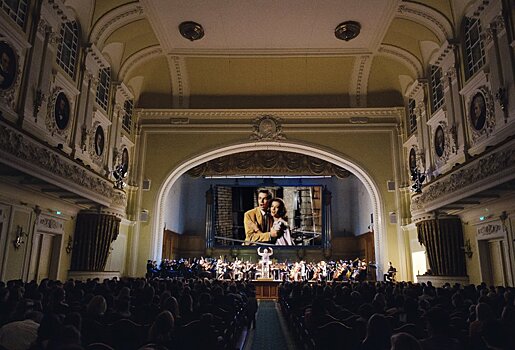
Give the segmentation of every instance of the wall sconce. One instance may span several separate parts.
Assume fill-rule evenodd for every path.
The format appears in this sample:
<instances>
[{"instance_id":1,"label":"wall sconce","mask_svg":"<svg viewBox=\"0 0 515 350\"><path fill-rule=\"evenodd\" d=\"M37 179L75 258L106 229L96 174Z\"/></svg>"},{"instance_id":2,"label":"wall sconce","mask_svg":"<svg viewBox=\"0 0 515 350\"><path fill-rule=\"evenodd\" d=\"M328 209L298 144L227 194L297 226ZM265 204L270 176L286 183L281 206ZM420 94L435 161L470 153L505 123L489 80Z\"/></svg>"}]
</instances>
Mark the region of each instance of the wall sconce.
<instances>
[{"instance_id":1,"label":"wall sconce","mask_svg":"<svg viewBox=\"0 0 515 350\"><path fill-rule=\"evenodd\" d=\"M28 235L25 231L24 233L23 230L22 226L18 225L15 233L16 235L15 239L13 240L13 244L15 249L19 249L21 246L21 245L25 243L23 236L28 237Z\"/></svg>"},{"instance_id":2,"label":"wall sconce","mask_svg":"<svg viewBox=\"0 0 515 350\"><path fill-rule=\"evenodd\" d=\"M463 250L466 257L470 259L472 257L473 253L470 241L470 239L467 239L463 247L461 247Z\"/></svg>"},{"instance_id":3,"label":"wall sconce","mask_svg":"<svg viewBox=\"0 0 515 350\"><path fill-rule=\"evenodd\" d=\"M68 240L67 244L65 248L67 254L70 254L72 252L73 248L73 240L71 236L71 234L68 238Z\"/></svg>"}]
</instances>

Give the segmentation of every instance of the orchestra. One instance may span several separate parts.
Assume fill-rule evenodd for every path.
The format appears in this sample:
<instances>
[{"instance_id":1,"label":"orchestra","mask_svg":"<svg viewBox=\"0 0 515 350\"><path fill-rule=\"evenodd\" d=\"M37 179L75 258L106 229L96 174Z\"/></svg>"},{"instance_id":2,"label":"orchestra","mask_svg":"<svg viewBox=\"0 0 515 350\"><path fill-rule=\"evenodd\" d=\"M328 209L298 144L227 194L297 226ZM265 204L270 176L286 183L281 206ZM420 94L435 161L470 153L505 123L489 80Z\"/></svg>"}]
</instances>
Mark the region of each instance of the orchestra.
<instances>
[{"instance_id":1,"label":"orchestra","mask_svg":"<svg viewBox=\"0 0 515 350\"><path fill-rule=\"evenodd\" d=\"M250 260L246 261L236 258L231 262L225 257L221 256L217 258L206 257L186 259L165 259L158 265L155 261L147 260L147 278L158 277L162 278L183 277L188 278L196 276L214 278L221 280L254 280L260 277L261 270L259 264ZM363 281L367 279L368 268L375 267L374 263L367 264L364 259L357 258L353 260L345 260L309 262L303 260L294 262L290 261L279 262L274 259L270 264L270 278L276 281L311 281L315 282L328 281Z\"/></svg>"}]
</instances>

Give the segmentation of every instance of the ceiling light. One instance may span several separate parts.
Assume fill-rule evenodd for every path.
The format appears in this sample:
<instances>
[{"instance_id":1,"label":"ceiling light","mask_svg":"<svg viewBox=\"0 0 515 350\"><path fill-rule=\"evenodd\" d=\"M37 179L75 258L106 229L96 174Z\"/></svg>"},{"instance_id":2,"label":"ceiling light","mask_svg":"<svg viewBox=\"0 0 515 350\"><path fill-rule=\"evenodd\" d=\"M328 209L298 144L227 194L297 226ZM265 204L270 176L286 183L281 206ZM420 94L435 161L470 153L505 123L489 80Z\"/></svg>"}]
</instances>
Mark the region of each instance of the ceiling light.
<instances>
[{"instance_id":1,"label":"ceiling light","mask_svg":"<svg viewBox=\"0 0 515 350\"><path fill-rule=\"evenodd\" d=\"M199 40L200 39L204 36L204 32L203 27L199 24L195 22L191 21L185 21L187 22L182 22L179 26L179 30L181 35L185 38L191 41Z\"/></svg>"},{"instance_id":2,"label":"ceiling light","mask_svg":"<svg viewBox=\"0 0 515 350\"><path fill-rule=\"evenodd\" d=\"M335 29L335 35L338 39L346 41L353 39L359 35L361 27L360 23L353 21L347 21L339 24Z\"/></svg>"}]
</instances>

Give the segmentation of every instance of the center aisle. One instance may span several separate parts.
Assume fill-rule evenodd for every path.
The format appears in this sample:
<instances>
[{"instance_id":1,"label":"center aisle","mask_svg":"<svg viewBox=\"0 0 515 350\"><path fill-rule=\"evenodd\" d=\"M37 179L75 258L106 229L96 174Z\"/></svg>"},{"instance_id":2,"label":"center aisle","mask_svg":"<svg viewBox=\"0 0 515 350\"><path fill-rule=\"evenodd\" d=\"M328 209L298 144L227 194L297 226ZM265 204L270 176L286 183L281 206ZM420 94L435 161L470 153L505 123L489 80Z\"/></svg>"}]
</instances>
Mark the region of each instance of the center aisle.
<instances>
[{"instance_id":1,"label":"center aisle","mask_svg":"<svg viewBox=\"0 0 515 350\"><path fill-rule=\"evenodd\" d=\"M244 348L245 350L278 349L283 349L294 350L293 341L288 332L287 327L280 313L279 305L274 301L265 300L259 302L257 314L257 322L256 329L250 329L246 344Z\"/></svg>"}]
</instances>

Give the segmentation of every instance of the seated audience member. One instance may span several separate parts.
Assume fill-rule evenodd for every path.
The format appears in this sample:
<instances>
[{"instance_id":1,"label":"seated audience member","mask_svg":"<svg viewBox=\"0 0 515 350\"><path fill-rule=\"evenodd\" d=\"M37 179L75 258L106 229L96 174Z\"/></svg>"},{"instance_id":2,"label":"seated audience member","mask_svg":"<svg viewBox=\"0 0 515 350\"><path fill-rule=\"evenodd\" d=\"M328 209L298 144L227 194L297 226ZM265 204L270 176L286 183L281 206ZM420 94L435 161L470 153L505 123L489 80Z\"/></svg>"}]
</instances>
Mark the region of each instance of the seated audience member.
<instances>
[{"instance_id":1,"label":"seated audience member","mask_svg":"<svg viewBox=\"0 0 515 350\"><path fill-rule=\"evenodd\" d=\"M469 328L469 336L471 344L473 349L480 349L484 348L482 337L482 329L485 323L494 320L494 314L490 306L486 303L480 302L475 307L475 320L470 323Z\"/></svg>"},{"instance_id":2,"label":"seated audience member","mask_svg":"<svg viewBox=\"0 0 515 350\"><path fill-rule=\"evenodd\" d=\"M462 345L457 339L453 338L448 334L450 321L448 313L440 307L434 307L426 312L424 318L426 321L427 331L429 336L421 341L421 343L423 350L459 350L464 349Z\"/></svg>"},{"instance_id":3,"label":"seated audience member","mask_svg":"<svg viewBox=\"0 0 515 350\"><path fill-rule=\"evenodd\" d=\"M510 339L509 332L513 332L513 329L509 330L503 326L501 322L497 320L490 320L492 321L487 321L483 324L481 333L482 339L487 349L498 350L504 350L513 349L515 345Z\"/></svg>"},{"instance_id":4,"label":"seated audience member","mask_svg":"<svg viewBox=\"0 0 515 350\"><path fill-rule=\"evenodd\" d=\"M58 315L54 314L45 314L41 320L40 325L38 329L38 334L36 339L30 347L29 350L45 350L56 349L60 345L60 341L62 334L62 324L60 319Z\"/></svg>"},{"instance_id":5,"label":"seated audience member","mask_svg":"<svg viewBox=\"0 0 515 350\"><path fill-rule=\"evenodd\" d=\"M162 311L156 318L149 330L148 340L150 343L167 347L171 349L173 348L173 338L175 322L172 313L168 311Z\"/></svg>"},{"instance_id":6,"label":"seated audience member","mask_svg":"<svg viewBox=\"0 0 515 350\"><path fill-rule=\"evenodd\" d=\"M31 344L37 340L39 324L43 315L41 312L34 311L27 314L25 320L8 323L0 328L0 346L6 349L13 350L23 350L28 349Z\"/></svg>"},{"instance_id":7,"label":"seated audience member","mask_svg":"<svg viewBox=\"0 0 515 350\"><path fill-rule=\"evenodd\" d=\"M384 315L379 314L375 314L371 316L368 322L367 327L366 337L362 342L360 348L362 350L389 350L391 345L390 343L390 339L392 332L391 327Z\"/></svg>"},{"instance_id":8,"label":"seated audience member","mask_svg":"<svg viewBox=\"0 0 515 350\"><path fill-rule=\"evenodd\" d=\"M391 350L422 350L421 344L414 336L407 333L402 332L392 335L391 340Z\"/></svg>"}]
</instances>

